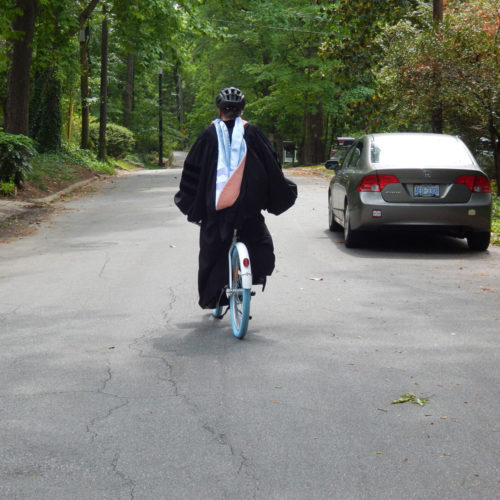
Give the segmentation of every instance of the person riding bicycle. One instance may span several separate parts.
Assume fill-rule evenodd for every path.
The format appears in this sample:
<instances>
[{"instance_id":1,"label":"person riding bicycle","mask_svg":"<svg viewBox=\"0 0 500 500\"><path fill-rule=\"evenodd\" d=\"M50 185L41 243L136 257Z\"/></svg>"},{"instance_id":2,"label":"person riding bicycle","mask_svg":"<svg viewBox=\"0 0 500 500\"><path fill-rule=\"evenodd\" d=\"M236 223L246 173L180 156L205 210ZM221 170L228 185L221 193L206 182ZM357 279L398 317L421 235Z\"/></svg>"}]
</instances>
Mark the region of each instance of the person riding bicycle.
<instances>
[{"instance_id":1,"label":"person riding bicycle","mask_svg":"<svg viewBox=\"0 0 500 500\"><path fill-rule=\"evenodd\" d=\"M221 90L215 99L220 116L200 134L188 154L184 163L179 189L174 199L177 206L189 221L201 225L198 280L199 306L205 309L228 304L224 289L227 283L228 269L227 253L231 244L234 229L238 229L239 239L248 247L252 268L253 284L265 285L267 276L273 274L275 259L273 242L261 211L265 210L276 215L283 213L294 204L297 196L297 185L284 176L277 155L269 141L258 127L242 120L241 115L245 106L245 97L241 91L233 86Z\"/></svg>"}]
</instances>

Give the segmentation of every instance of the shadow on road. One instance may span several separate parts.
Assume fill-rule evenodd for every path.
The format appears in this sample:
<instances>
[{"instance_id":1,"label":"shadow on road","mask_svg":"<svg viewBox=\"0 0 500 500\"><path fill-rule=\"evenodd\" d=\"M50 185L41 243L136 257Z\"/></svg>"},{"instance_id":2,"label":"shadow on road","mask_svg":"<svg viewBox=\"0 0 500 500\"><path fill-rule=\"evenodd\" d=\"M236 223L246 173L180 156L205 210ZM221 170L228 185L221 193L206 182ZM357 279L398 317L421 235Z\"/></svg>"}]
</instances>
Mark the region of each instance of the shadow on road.
<instances>
[{"instance_id":1,"label":"shadow on road","mask_svg":"<svg viewBox=\"0 0 500 500\"><path fill-rule=\"evenodd\" d=\"M219 353L223 350L228 352L241 350L242 348L247 349L252 345L255 347L274 342L263 336L259 335L259 331L251 328L251 324L245 339L241 340L234 337L232 331L230 320L228 317L221 320L214 319L207 314L201 317L200 321L189 321L175 324L175 328L180 331L189 331L181 336L175 335L170 331L164 335L153 340L153 348L162 352L172 352L179 356L184 356L191 357L213 355Z\"/></svg>"},{"instance_id":2,"label":"shadow on road","mask_svg":"<svg viewBox=\"0 0 500 500\"><path fill-rule=\"evenodd\" d=\"M367 233L363 234L358 248L349 249L344 246L343 232L332 232L326 229L324 232L327 236L342 252L356 257L369 258L386 258L391 256L404 257L415 259L440 258L481 259L489 256L488 252L476 252L469 250L466 240L432 232L390 231Z\"/></svg>"}]
</instances>

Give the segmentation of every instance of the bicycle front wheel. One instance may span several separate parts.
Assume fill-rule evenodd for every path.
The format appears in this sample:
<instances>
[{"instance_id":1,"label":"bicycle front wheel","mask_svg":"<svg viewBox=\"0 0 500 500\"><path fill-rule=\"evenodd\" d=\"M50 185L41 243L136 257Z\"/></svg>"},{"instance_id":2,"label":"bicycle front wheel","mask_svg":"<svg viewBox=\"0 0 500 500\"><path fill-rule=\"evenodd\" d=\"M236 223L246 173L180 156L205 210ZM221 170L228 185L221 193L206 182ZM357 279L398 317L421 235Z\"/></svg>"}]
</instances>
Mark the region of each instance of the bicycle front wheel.
<instances>
[{"instance_id":1,"label":"bicycle front wheel","mask_svg":"<svg viewBox=\"0 0 500 500\"><path fill-rule=\"evenodd\" d=\"M232 287L230 291L229 301L230 305L232 327L234 336L242 340L247 332L250 313L250 309L251 289L247 288L243 288L243 284L241 275L240 258L237 247L234 247L231 257L231 265Z\"/></svg>"}]
</instances>

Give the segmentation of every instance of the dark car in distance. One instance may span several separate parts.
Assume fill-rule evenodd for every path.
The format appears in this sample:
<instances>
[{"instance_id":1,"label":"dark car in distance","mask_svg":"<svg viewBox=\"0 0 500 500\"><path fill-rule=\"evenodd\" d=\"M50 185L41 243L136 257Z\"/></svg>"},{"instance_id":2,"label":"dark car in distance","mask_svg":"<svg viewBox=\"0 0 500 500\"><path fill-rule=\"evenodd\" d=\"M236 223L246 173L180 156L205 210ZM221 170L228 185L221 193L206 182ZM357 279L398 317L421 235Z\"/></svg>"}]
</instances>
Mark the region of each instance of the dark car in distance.
<instances>
[{"instance_id":1,"label":"dark car in distance","mask_svg":"<svg viewBox=\"0 0 500 500\"><path fill-rule=\"evenodd\" d=\"M356 139L352 137L337 137L336 146L332 147L330 155L330 159L325 162L325 168L329 169L333 169L337 167L342 161L350 147Z\"/></svg>"},{"instance_id":2,"label":"dark car in distance","mask_svg":"<svg viewBox=\"0 0 500 500\"><path fill-rule=\"evenodd\" d=\"M341 165L335 165L336 174L329 183L328 198L329 226L331 231L343 230L346 248L359 245L361 233L365 231L394 230L410 229L415 230L436 231L466 239L471 250L486 251L490 241L492 198L490 181L464 143L457 137L440 134L406 133L367 134L356 140L350 148Z\"/></svg>"}]
</instances>

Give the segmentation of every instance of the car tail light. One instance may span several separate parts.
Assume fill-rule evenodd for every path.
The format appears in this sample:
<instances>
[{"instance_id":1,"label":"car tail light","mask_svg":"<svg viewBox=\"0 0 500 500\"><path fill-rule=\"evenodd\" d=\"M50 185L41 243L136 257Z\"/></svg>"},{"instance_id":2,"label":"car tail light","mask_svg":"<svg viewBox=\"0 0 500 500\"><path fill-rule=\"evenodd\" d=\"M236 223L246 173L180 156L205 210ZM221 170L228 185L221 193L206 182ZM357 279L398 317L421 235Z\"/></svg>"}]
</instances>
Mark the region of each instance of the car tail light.
<instances>
[{"instance_id":1,"label":"car tail light","mask_svg":"<svg viewBox=\"0 0 500 500\"><path fill-rule=\"evenodd\" d=\"M398 179L395 175L387 174L371 174L364 177L358 186L357 189L358 192L380 192L389 184L395 183L399 183Z\"/></svg>"},{"instance_id":2,"label":"car tail light","mask_svg":"<svg viewBox=\"0 0 500 500\"><path fill-rule=\"evenodd\" d=\"M478 193L491 193L491 185L488 179L481 175L464 175L456 178L455 184L465 184L469 189L471 191Z\"/></svg>"},{"instance_id":3,"label":"car tail light","mask_svg":"<svg viewBox=\"0 0 500 500\"><path fill-rule=\"evenodd\" d=\"M378 177L379 180L380 190L384 189L386 185L395 183L399 183L399 181L397 177L393 175L385 174L379 174Z\"/></svg>"},{"instance_id":4,"label":"car tail light","mask_svg":"<svg viewBox=\"0 0 500 500\"><path fill-rule=\"evenodd\" d=\"M247 266L248 268L250 263L248 258L244 258L243 261L243 265L246 269Z\"/></svg>"},{"instance_id":5,"label":"car tail light","mask_svg":"<svg viewBox=\"0 0 500 500\"><path fill-rule=\"evenodd\" d=\"M473 190L474 192L483 193L490 193L492 192L491 185L489 181L486 177L480 175L476 175L478 176L475 176L475 180Z\"/></svg>"}]
</instances>

